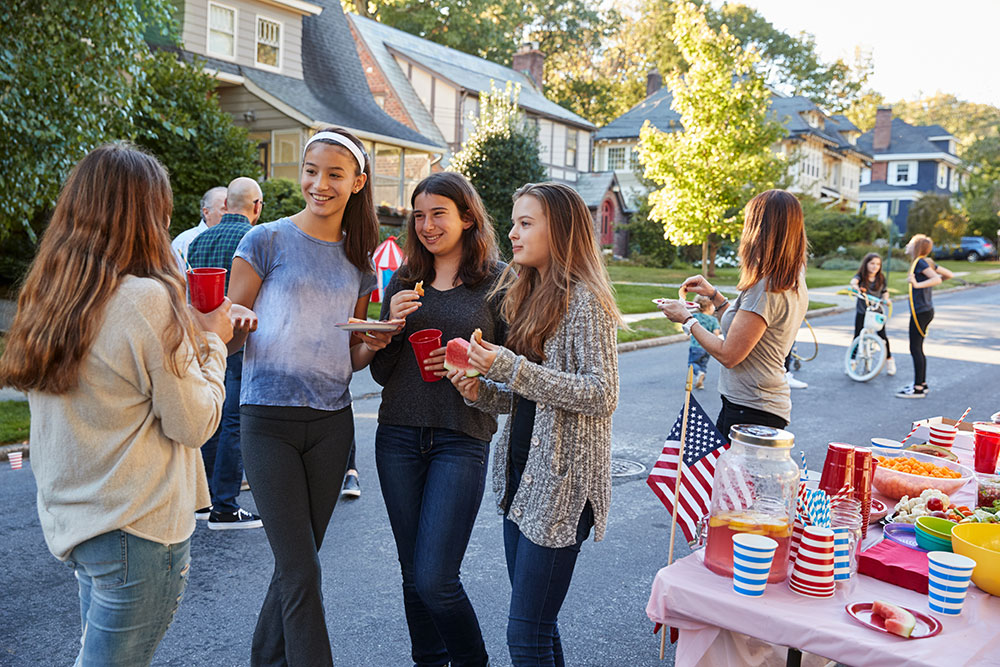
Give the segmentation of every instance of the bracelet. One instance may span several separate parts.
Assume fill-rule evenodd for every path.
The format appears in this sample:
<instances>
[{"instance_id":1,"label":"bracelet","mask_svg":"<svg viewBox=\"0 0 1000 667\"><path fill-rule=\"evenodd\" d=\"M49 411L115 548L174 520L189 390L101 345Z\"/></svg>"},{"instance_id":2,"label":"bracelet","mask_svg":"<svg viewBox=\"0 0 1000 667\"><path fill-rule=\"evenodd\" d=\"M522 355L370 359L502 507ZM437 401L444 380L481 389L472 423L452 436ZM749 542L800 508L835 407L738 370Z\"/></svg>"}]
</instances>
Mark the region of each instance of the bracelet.
<instances>
[{"instance_id":1,"label":"bracelet","mask_svg":"<svg viewBox=\"0 0 1000 667\"><path fill-rule=\"evenodd\" d=\"M719 293L717 286L714 290L713 295L711 296L711 300L714 304L714 302Z\"/></svg>"}]
</instances>

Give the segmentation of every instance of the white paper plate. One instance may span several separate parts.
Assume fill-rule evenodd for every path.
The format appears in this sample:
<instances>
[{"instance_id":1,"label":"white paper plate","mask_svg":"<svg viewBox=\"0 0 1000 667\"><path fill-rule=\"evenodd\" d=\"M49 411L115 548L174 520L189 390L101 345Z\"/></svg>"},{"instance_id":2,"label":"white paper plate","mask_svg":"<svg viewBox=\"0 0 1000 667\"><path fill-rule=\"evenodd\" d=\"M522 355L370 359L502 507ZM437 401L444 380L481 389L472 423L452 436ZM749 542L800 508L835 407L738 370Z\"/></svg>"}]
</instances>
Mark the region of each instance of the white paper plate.
<instances>
[{"instance_id":1,"label":"white paper plate","mask_svg":"<svg viewBox=\"0 0 1000 667\"><path fill-rule=\"evenodd\" d=\"M688 310L693 313L698 312L700 308L697 303L688 301L683 302ZM657 299L653 299L652 302L658 306L662 304L667 302L676 301L672 299L661 298Z\"/></svg>"},{"instance_id":2,"label":"white paper plate","mask_svg":"<svg viewBox=\"0 0 1000 667\"><path fill-rule=\"evenodd\" d=\"M338 323L333 326L349 332L365 332L369 331L378 332L392 332L397 330L405 322L401 321L367 321L363 322L358 322Z\"/></svg>"}]
</instances>

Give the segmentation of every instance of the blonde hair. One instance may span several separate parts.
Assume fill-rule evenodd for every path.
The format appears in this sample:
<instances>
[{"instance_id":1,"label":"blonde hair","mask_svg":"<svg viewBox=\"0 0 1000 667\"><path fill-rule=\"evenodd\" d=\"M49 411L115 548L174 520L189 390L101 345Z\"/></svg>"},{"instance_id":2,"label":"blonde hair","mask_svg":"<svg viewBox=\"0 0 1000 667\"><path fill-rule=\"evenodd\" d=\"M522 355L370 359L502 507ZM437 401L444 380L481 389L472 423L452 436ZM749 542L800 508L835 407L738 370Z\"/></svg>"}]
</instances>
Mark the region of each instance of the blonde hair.
<instances>
[{"instance_id":1,"label":"blonde hair","mask_svg":"<svg viewBox=\"0 0 1000 667\"><path fill-rule=\"evenodd\" d=\"M698 304L700 312L707 312L709 307L714 305L712 301L709 297L701 295L697 295L694 301Z\"/></svg>"},{"instance_id":2,"label":"blonde hair","mask_svg":"<svg viewBox=\"0 0 1000 667\"><path fill-rule=\"evenodd\" d=\"M172 207L172 194L166 170L155 158L125 143L103 145L87 155L75 166L63 188L51 220L19 295L17 312L0 365L0 386L11 386L21 390L63 394L77 386L80 367L102 326L105 308L126 274L151 278L161 283L168 293L173 316L164 333L162 342L169 370L180 378L191 359L179 353L186 337L199 351L204 337L197 331L186 303L185 284L170 245L168 229Z\"/></svg>"},{"instance_id":3,"label":"blonde hair","mask_svg":"<svg viewBox=\"0 0 1000 667\"><path fill-rule=\"evenodd\" d=\"M926 235L917 233L909 240L908 245L912 244L914 254L914 258L927 257L930 255L933 249L933 242L931 238Z\"/></svg>"},{"instance_id":4,"label":"blonde hair","mask_svg":"<svg viewBox=\"0 0 1000 667\"><path fill-rule=\"evenodd\" d=\"M502 304L502 315L510 326L504 346L536 362L544 361L544 345L568 311L571 289L575 285L581 285L590 291L617 324L624 325L594 232L591 215L583 199L572 187L559 183L548 182L539 184L527 184L512 195L515 202L524 195L538 199L548 222L548 239L551 258L544 280L535 268L510 264L501 276L493 294L506 290Z\"/></svg>"},{"instance_id":5,"label":"blonde hair","mask_svg":"<svg viewBox=\"0 0 1000 667\"><path fill-rule=\"evenodd\" d=\"M800 277L807 260L808 245L801 205L793 195L783 190L769 190L754 197L744 208L744 226L739 248L739 254L741 259L740 278L737 288L742 291L754 285L762 279L767 279L766 290L770 292L779 292L798 289Z\"/></svg>"}]
</instances>

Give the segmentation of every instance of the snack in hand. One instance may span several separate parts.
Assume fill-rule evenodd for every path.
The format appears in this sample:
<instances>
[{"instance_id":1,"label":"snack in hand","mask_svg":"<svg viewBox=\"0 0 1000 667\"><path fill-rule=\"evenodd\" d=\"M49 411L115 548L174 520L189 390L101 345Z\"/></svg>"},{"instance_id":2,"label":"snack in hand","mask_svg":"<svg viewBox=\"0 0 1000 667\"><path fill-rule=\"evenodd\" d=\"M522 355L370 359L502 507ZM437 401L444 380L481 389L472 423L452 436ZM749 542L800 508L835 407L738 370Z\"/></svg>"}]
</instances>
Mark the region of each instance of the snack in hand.
<instances>
[{"instance_id":1,"label":"snack in hand","mask_svg":"<svg viewBox=\"0 0 1000 667\"><path fill-rule=\"evenodd\" d=\"M470 343L467 339L455 338L448 342L446 348L446 354L444 364L444 368L449 371L460 370L464 371L466 377L474 377L479 375L480 373L472 367L469 361L469 351Z\"/></svg>"},{"instance_id":2,"label":"snack in hand","mask_svg":"<svg viewBox=\"0 0 1000 667\"><path fill-rule=\"evenodd\" d=\"M418 281L414 286L414 290L418 296L422 297L424 296L423 281Z\"/></svg>"},{"instance_id":3,"label":"snack in hand","mask_svg":"<svg viewBox=\"0 0 1000 667\"><path fill-rule=\"evenodd\" d=\"M480 328L476 328L473 333L472 337L478 344L482 344L482 332Z\"/></svg>"}]
</instances>

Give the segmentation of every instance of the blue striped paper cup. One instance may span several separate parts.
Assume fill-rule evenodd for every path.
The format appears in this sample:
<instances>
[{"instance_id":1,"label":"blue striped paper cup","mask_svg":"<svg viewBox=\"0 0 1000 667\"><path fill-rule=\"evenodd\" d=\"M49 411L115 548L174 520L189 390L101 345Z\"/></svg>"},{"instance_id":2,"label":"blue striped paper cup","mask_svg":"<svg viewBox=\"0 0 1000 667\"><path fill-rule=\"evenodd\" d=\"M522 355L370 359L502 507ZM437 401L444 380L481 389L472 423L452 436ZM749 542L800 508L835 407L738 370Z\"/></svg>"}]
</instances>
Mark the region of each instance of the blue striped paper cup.
<instances>
[{"instance_id":1,"label":"blue striped paper cup","mask_svg":"<svg viewBox=\"0 0 1000 667\"><path fill-rule=\"evenodd\" d=\"M954 616L960 615L976 562L972 559L955 553L940 551L928 552L928 604L931 611L941 615Z\"/></svg>"},{"instance_id":2,"label":"blue striped paper cup","mask_svg":"<svg viewBox=\"0 0 1000 667\"><path fill-rule=\"evenodd\" d=\"M776 541L765 536L745 533L735 533L733 537L733 590L738 594L750 597L757 597L763 594L775 552L778 545Z\"/></svg>"}]
</instances>

